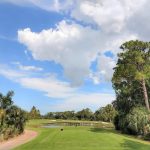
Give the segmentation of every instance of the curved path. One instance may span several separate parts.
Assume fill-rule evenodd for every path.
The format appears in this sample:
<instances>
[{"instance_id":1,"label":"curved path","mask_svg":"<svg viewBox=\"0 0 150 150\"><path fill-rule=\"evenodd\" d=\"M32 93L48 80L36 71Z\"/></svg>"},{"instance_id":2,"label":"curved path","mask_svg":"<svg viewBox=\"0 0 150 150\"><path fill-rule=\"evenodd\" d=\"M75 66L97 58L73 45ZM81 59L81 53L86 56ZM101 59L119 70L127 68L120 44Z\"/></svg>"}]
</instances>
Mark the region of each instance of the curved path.
<instances>
[{"instance_id":1,"label":"curved path","mask_svg":"<svg viewBox=\"0 0 150 150\"><path fill-rule=\"evenodd\" d=\"M37 136L37 132L29 130L25 130L25 132L21 135L14 138L7 140L9 141L5 141L1 143L0 144L0 150L10 150L18 146L30 141L31 140Z\"/></svg>"}]
</instances>

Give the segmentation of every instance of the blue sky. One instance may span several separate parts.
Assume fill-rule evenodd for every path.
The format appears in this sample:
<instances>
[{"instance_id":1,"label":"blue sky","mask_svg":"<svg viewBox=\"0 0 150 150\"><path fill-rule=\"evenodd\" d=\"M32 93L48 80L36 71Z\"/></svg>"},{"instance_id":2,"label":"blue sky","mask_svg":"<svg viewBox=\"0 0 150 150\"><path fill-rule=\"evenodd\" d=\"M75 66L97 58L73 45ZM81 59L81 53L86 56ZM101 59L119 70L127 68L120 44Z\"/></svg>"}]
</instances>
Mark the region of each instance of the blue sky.
<instances>
[{"instance_id":1,"label":"blue sky","mask_svg":"<svg viewBox=\"0 0 150 150\"><path fill-rule=\"evenodd\" d=\"M52 111L56 111L73 110L77 111L83 108L90 107L93 111L111 102L116 98L111 83L111 79L117 58L117 53L120 51L119 46L125 41L136 39L141 39L148 40L146 35L149 30L150 29L145 27L146 30L145 35L140 33L141 28L135 24L129 25L130 19L135 20L136 23L140 21L136 19L135 14L141 13L142 8L144 8L146 1L141 1L140 4L135 6L133 2L127 3L119 3L118 0L104 1L102 6L97 0L93 1L87 0L80 1L76 0L44 0L29 0L25 1L13 0L2 0L0 3L0 83L1 81L0 88L2 93L6 93L9 90L15 90L14 103L26 110L30 110L33 105L40 109L42 114ZM128 14L124 13L129 8L133 11L128 11ZM142 15L138 19L143 20ZM131 28L136 27L134 32ZM112 7L115 1L115 5L112 9ZM129 0L124 0L122 1L126 2Z\"/></svg>"}]
</instances>

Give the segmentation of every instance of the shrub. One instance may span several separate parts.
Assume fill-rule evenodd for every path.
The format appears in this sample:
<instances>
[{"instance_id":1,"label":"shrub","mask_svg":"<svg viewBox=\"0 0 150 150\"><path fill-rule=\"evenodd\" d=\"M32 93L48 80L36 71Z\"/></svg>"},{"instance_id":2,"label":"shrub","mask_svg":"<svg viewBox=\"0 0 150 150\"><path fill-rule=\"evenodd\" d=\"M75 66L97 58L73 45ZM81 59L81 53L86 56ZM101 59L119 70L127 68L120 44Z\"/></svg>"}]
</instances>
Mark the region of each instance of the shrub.
<instances>
[{"instance_id":1,"label":"shrub","mask_svg":"<svg viewBox=\"0 0 150 150\"><path fill-rule=\"evenodd\" d=\"M150 141L150 133L149 133L144 136L144 140Z\"/></svg>"},{"instance_id":2,"label":"shrub","mask_svg":"<svg viewBox=\"0 0 150 150\"><path fill-rule=\"evenodd\" d=\"M149 112L143 107L136 107L134 108L126 115L122 113L121 115L121 113L115 117L114 124L116 129L120 130L125 133L137 135L145 135L150 132L150 125Z\"/></svg>"},{"instance_id":3,"label":"shrub","mask_svg":"<svg viewBox=\"0 0 150 150\"><path fill-rule=\"evenodd\" d=\"M132 134L136 134L143 135L148 134L146 133L150 132L149 124L150 122L149 118L149 114L145 108L143 107L136 107L132 109L130 113L126 116L127 128L128 132Z\"/></svg>"},{"instance_id":4,"label":"shrub","mask_svg":"<svg viewBox=\"0 0 150 150\"><path fill-rule=\"evenodd\" d=\"M14 105L12 100L13 92L7 92L9 93L5 96L3 96L0 92L0 141L6 140L17 135L21 134L24 130L24 128L26 120L27 120L25 111L24 111L20 108Z\"/></svg>"}]
</instances>

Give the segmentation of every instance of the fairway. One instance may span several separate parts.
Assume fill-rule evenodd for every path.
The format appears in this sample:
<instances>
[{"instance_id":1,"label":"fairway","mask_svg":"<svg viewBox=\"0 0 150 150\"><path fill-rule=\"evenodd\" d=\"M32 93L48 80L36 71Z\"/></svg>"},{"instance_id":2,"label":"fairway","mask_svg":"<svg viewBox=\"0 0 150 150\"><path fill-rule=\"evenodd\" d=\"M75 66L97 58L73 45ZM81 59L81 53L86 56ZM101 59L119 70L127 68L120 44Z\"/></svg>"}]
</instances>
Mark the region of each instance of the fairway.
<instances>
[{"instance_id":1,"label":"fairway","mask_svg":"<svg viewBox=\"0 0 150 150\"><path fill-rule=\"evenodd\" d=\"M36 129L39 133L39 134L36 139L33 140L15 149L16 150L136 150L148 150L150 149L150 145L144 141L138 140L134 138L119 134L112 129L97 128L91 127L64 127L64 131L60 131L60 128L41 128L37 126L36 125L35 131Z\"/></svg>"}]
</instances>

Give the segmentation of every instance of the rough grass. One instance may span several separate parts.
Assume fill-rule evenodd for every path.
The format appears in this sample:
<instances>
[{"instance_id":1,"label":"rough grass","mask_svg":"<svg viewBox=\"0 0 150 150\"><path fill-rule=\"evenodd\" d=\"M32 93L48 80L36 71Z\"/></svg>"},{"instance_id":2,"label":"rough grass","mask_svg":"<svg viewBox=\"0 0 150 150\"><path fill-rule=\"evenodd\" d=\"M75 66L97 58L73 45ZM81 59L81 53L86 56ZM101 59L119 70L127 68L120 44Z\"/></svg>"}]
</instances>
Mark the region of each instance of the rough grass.
<instances>
[{"instance_id":1,"label":"rough grass","mask_svg":"<svg viewBox=\"0 0 150 150\"><path fill-rule=\"evenodd\" d=\"M16 150L136 150L149 150L150 148L150 144L141 140L135 139L135 138L124 135L118 133L112 129L99 128L89 127L64 127L64 131L60 131L60 128L40 128L40 124L50 122L47 120L34 120L36 121L31 121L27 124L27 128L33 129L39 132L39 134L37 138L15 149Z\"/></svg>"}]
</instances>

